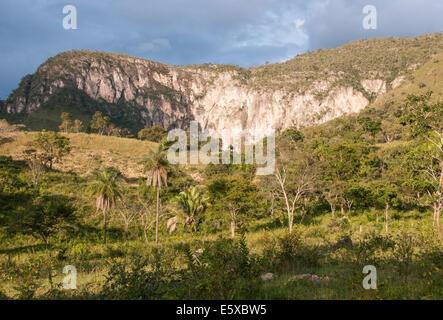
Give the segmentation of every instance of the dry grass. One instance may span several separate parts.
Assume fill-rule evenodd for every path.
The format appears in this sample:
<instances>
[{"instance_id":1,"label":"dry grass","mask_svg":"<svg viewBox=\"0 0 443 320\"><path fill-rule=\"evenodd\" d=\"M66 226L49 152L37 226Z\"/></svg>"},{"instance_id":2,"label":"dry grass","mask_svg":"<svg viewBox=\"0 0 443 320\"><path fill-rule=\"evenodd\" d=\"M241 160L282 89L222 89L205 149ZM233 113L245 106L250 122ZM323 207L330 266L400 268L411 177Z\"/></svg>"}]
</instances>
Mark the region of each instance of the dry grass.
<instances>
[{"instance_id":1,"label":"dry grass","mask_svg":"<svg viewBox=\"0 0 443 320\"><path fill-rule=\"evenodd\" d=\"M443 53L440 54L433 57L432 59L417 70L398 87L379 98L373 105L376 108L382 108L387 105L400 102L405 100L408 94L414 93L415 94L423 94L430 90L434 92L432 98L432 102L442 101L443 97Z\"/></svg>"},{"instance_id":2,"label":"dry grass","mask_svg":"<svg viewBox=\"0 0 443 320\"><path fill-rule=\"evenodd\" d=\"M148 155L149 150L156 147L156 143L131 139L97 135L91 134L79 133L77 134L65 134L71 139L72 150L62 163L55 163L54 169L66 172L72 171L81 176L89 176L95 169L99 169L102 166L111 166L115 167L121 171L125 178L130 179L137 179L140 175L142 171L142 166L139 162ZM19 132L8 135L12 140L0 146L0 155L11 156L15 159L22 159L24 150L30 147L35 135L35 132Z\"/></svg>"}]
</instances>

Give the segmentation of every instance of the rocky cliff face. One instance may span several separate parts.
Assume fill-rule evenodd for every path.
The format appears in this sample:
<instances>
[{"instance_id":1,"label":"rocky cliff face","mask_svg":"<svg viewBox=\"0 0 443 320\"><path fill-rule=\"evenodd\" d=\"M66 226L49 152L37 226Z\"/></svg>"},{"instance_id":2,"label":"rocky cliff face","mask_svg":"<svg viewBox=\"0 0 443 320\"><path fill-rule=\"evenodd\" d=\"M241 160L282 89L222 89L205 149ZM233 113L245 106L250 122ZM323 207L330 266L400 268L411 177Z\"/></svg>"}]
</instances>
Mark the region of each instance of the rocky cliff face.
<instances>
[{"instance_id":1,"label":"rocky cliff face","mask_svg":"<svg viewBox=\"0 0 443 320\"><path fill-rule=\"evenodd\" d=\"M188 127L190 120L197 120L203 128L210 128L218 131L225 130L247 129L257 138L265 135L273 129L278 131L293 126L312 126L346 114L358 112L368 106L371 101L384 94L390 88L399 85L405 76L397 71L395 75L385 70L374 70L370 72L360 72L358 81L343 81L350 78L355 79L355 69L343 71L331 70L309 71L297 70L286 74L278 73L278 79L268 76L267 81L273 85L262 85L265 71L269 73L267 67L244 69L232 66L216 65L199 65L184 67L176 67L124 55L86 51L65 52L51 59L38 68L37 72L24 78L20 86L8 99L4 104L3 111L10 113L32 113L46 104L54 94L63 88L85 93L90 99L121 108L131 108L132 115L140 118L143 124L161 126L167 129Z\"/></svg>"},{"instance_id":2,"label":"rocky cliff face","mask_svg":"<svg viewBox=\"0 0 443 320\"><path fill-rule=\"evenodd\" d=\"M180 68L163 65L145 60L115 55L108 55L112 60L79 55L78 57L65 58L68 67L52 63L43 64L33 76L29 76L24 79L18 92L14 93L7 101L4 108L9 113L16 113L20 112L31 113L46 103L57 90L68 87L83 91L92 99L104 101L111 104L131 105L139 107L140 114L147 125L157 125L169 129L177 127L186 128L189 120L196 120L204 127L219 131L224 130L248 129L255 137L263 136L273 130L279 130L294 126L308 126L326 121L345 114L360 111L368 105L369 101L363 93L351 87L337 87L329 91L330 82L324 82L306 90L303 94L292 94L284 90L258 90L238 79L238 72L234 70L222 71L212 71L196 68ZM367 82L368 91L383 94L381 82L376 80L373 86L371 80ZM317 95L320 89L328 93L319 99Z\"/></svg>"}]
</instances>

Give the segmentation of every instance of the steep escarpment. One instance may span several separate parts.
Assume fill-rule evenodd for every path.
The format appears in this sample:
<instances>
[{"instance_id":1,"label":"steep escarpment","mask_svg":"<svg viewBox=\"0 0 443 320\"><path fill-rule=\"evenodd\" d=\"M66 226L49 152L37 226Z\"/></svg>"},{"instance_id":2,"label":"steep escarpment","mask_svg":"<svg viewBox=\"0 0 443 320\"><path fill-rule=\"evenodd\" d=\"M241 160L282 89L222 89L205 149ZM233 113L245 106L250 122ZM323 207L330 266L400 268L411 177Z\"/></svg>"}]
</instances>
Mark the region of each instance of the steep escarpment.
<instances>
[{"instance_id":1,"label":"steep escarpment","mask_svg":"<svg viewBox=\"0 0 443 320\"><path fill-rule=\"evenodd\" d=\"M63 53L49 60L37 69L36 74L26 76L19 87L7 100L5 108L7 113L22 113L31 114L43 107L50 107L69 104L86 112L100 110L114 119L119 118L143 124L155 124L167 128L184 125L188 112L186 108L187 101L185 92L177 91L156 80L160 74L169 74L170 69L163 65L146 60L115 54L81 51Z\"/></svg>"},{"instance_id":2,"label":"steep escarpment","mask_svg":"<svg viewBox=\"0 0 443 320\"><path fill-rule=\"evenodd\" d=\"M248 129L256 137L263 136L271 130L281 130L291 126L303 127L315 125L346 114L358 112L393 88L397 87L419 67L428 61L443 49L443 34L435 34L415 38L399 39L394 38L362 40L337 48L304 54L284 63L244 69L236 66L207 64L181 67L172 66L119 54L85 51L65 52L50 59L38 68L35 74L26 76L19 86L3 104L2 111L8 114L21 115L36 126L44 123L53 128L59 121L57 112L69 111L80 116L90 115L98 109L120 124L134 131L145 125L158 125L167 129L188 127L190 120L197 120L203 128L211 128L219 131L224 130Z\"/></svg>"}]
</instances>

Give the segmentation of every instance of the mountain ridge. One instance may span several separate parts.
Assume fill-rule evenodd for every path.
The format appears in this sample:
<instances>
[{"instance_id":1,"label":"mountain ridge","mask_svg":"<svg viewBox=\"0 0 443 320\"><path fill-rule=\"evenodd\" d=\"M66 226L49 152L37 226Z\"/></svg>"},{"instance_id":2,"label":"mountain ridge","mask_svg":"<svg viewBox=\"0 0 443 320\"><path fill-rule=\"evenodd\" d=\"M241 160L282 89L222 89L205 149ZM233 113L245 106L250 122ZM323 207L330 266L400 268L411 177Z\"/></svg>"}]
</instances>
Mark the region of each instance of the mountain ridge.
<instances>
[{"instance_id":1,"label":"mountain ridge","mask_svg":"<svg viewBox=\"0 0 443 320\"><path fill-rule=\"evenodd\" d=\"M25 76L16 90L0 106L4 116L27 123L32 128L45 127L51 129L58 128L60 112L69 111L86 121L96 111L102 111L119 124L135 132L146 125L158 125L167 129L186 128L190 120L197 120L202 127L218 130L248 129L256 136L266 135L272 130L280 131L289 127L304 127L322 123L346 114L359 112L410 77L412 72L437 55L443 48L443 33L411 38L390 38L359 40L340 47L303 54L283 63L247 68L230 65L207 64L184 66L174 66L122 54L91 51L72 51L59 54L49 59L39 67L34 74Z\"/></svg>"}]
</instances>

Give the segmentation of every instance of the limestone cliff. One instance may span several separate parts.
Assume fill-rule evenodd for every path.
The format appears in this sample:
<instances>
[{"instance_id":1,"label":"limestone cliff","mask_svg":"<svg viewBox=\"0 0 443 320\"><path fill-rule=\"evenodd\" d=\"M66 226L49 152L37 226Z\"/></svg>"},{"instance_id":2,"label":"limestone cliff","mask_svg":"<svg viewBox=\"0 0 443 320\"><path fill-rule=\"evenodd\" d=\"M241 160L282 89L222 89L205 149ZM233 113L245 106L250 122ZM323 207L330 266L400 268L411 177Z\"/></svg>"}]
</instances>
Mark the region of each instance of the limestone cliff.
<instances>
[{"instance_id":1,"label":"limestone cliff","mask_svg":"<svg viewBox=\"0 0 443 320\"><path fill-rule=\"evenodd\" d=\"M74 51L60 54L40 66L34 75L25 76L19 88L3 104L3 112L31 114L50 102L51 96L66 88L74 92L81 92L91 99L99 102L102 109L112 117L111 107L108 113L106 107L113 105L112 110L132 110L125 113L124 117L137 119L143 125L157 125L169 129L177 127L186 128L190 120L195 119L205 128L220 129L248 129L257 137L268 133L270 129L280 130L293 126L311 126L350 113L358 112L391 88L397 86L404 80L412 66L423 63L432 57L433 52L427 53L424 47L421 57L402 62L401 67L392 64L388 61L381 65L369 62L370 67L359 68L341 57L349 54L347 46L336 49L322 50L297 57L286 63L245 69L234 66L209 64L178 67L124 55L89 51ZM369 46L375 50L378 45L369 41L359 41L358 46ZM442 35L436 34L431 40L438 44L438 48L442 47ZM409 51L403 47L396 60L403 59L402 54ZM329 56L338 58L335 62L327 62ZM389 57L391 53L387 52L378 55ZM354 47L355 55L362 54Z\"/></svg>"}]
</instances>

